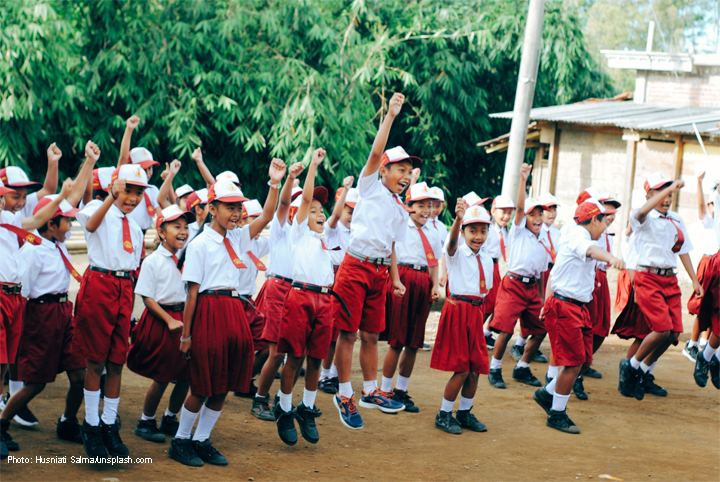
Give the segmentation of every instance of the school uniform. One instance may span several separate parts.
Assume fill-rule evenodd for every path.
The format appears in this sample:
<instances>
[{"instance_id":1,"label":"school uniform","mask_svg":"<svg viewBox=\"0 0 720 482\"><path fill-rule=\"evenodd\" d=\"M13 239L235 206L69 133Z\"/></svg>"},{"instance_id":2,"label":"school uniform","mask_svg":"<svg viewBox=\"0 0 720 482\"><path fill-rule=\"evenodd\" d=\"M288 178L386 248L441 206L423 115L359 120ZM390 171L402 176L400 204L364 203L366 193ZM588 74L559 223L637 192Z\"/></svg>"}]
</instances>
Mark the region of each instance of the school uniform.
<instances>
[{"instance_id":1,"label":"school uniform","mask_svg":"<svg viewBox=\"0 0 720 482\"><path fill-rule=\"evenodd\" d=\"M268 342L261 337L265 326L265 316L262 310L257 307L252 298L256 290L256 280L260 270L266 271L266 265L259 259L269 254L269 241L268 237L263 237L251 240L251 250L241 254L240 258L247 268L238 270L238 291L245 299L240 298L252 333L255 351L261 351L268 348Z\"/></svg>"},{"instance_id":2,"label":"school uniform","mask_svg":"<svg viewBox=\"0 0 720 482\"><path fill-rule=\"evenodd\" d=\"M492 287L488 292L484 300L483 306L485 315L493 314L498 290L501 282L501 275L499 265L499 261L503 256L501 246L501 239L499 231L491 228L488 231L487 239L480 249L484 252L493 260L493 280ZM502 245L504 246L504 240Z\"/></svg>"},{"instance_id":3,"label":"school uniform","mask_svg":"<svg viewBox=\"0 0 720 482\"><path fill-rule=\"evenodd\" d=\"M0 250L3 254L0 258L0 364L15 363L22 326L22 319L24 307L24 299L21 293L23 276L26 268L24 260L17 254L20 249L19 236L7 228L0 226ZM4 224L22 230L22 218L20 214L7 211L0 211L0 224Z\"/></svg>"},{"instance_id":4,"label":"school uniform","mask_svg":"<svg viewBox=\"0 0 720 482\"><path fill-rule=\"evenodd\" d=\"M329 245L339 247L331 252L331 257L333 265L333 271L336 276L340 266L346 254L350 241L351 229L338 221L337 225L334 229L326 225L325 228L325 235ZM332 341L333 343L337 342L340 332L338 325L333 324ZM355 202L353 205L353 209L356 204ZM333 298L333 303L335 302Z\"/></svg>"},{"instance_id":5,"label":"school uniform","mask_svg":"<svg viewBox=\"0 0 720 482\"><path fill-rule=\"evenodd\" d=\"M711 259L718 251L718 243L716 240L713 247L714 251L702 254L703 255L698 263L696 273L698 281L703 287L706 292L710 286L708 284L710 277L707 269ZM702 299L697 297L693 291L687 304L688 312L692 315L697 315L699 312L700 306ZM705 216L701 221L702 225L705 230L714 230L716 225L720 225L708 211ZM713 204L719 208L720 208L720 204ZM714 235L712 239L716 239Z\"/></svg>"},{"instance_id":6,"label":"school uniform","mask_svg":"<svg viewBox=\"0 0 720 482\"><path fill-rule=\"evenodd\" d=\"M291 227L288 219L281 226L276 213L271 223L269 238L269 265L267 273L267 280L257 298L262 300L261 305L265 320L265 324L262 334L262 339L272 343L278 343L278 330L283 314L283 306L286 295L290 291L292 282L292 262L291 245L289 241Z\"/></svg>"},{"instance_id":7,"label":"school uniform","mask_svg":"<svg viewBox=\"0 0 720 482\"><path fill-rule=\"evenodd\" d=\"M406 240L395 245L400 280L406 288L406 293L401 299L393 295L392 281L388 278L387 283L385 317L386 322L385 330L380 336L381 340L388 341L389 345L395 348L407 347L417 349L422 348L424 344L425 327L432 303L431 293L433 281L429 273L429 267L437 267L437 261L442 255L442 243L439 231L432 227L431 220L419 229L412 218L408 218Z\"/></svg>"},{"instance_id":8,"label":"school uniform","mask_svg":"<svg viewBox=\"0 0 720 482\"><path fill-rule=\"evenodd\" d=\"M141 229L144 232L151 228L160 205L157 199L158 198L159 190L155 185L148 185L140 202L128 216L130 219L134 220Z\"/></svg>"},{"instance_id":9,"label":"school uniform","mask_svg":"<svg viewBox=\"0 0 720 482\"><path fill-rule=\"evenodd\" d=\"M448 231L446 225L436 217L428 221L428 225L432 227L435 231L436 229L442 244L447 237Z\"/></svg>"},{"instance_id":10,"label":"school uniform","mask_svg":"<svg viewBox=\"0 0 720 482\"><path fill-rule=\"evenodd\" d=\"M608 336L611 326L611 301L609 287L607 279L607 263L597 260L596 265L596 273L592 298L588 306L588 308L593 325L593 335L604 338ZM595 245L611 254L613 241L611 237L615 235L609 234L606 230L597 241L594 242Z\"/></svg>"},{"instance_id":11,"label":"school uniform","mask_svg":"<svg viewBox=\"0 0 720 482\"><path fill-rule=\"evenodd\" d=\"M705 293L698 307L698 319L701 331L711 328L716 337L720 335L720 249L707 261L703 279L703 286ZM714 231L714 237L716 245L720 245L720 194L716 189L712 196L715 216L712 219L712 227ZM710 218L707 214L705 219Z\"/></svg>"},{"instance_id":12,"label":"school uniform","mask_svg":"<svg viewBox=\"0 0 720 482\"><path fill-rule=\"evenodd\" d=\"M179 351L181 332L171 333L165 320L156 316L146 307L140 320L133 329L131 335L131 344L127 364L131 371L160 383L168 383L174 380L185 381L190 379L188 363ZM177 265L177 257L161 245L146 258L135 288L135 293L145 298L150 298L157 302L166 313L176 320L183 321L186 296L186 288Z\"/></svg>"},{"instance_id":13,"label":"school uniform","mask_svg":"<svg viewBox=\"0 0 720 482\"><path fill-rule=\"evenodd\" d=\"M624 258L626 269L621 271L618 276L617 283L617 293L614 311L619 313L612 328L611 333L616 335L622 339L644 339L650 331L644 316L635 302L634 286L630 278L630 272L634 272L637 264L637 252L635 248L635 236L633 233L625 239L625 245Z\"/></svg>"},{"instance_id":14,"label":"school uniform","mask_svg":"<svg viewBox=\"0 0 720 482\"><path fill-rule=\"evenodd\" d=\"M559 230L553 226L548 226L544 223L542 226L541 233L539 238L545 249L551 257L551 262L548 268L545 272L545 287L547 290L547 284L549 279L549 275L555 261L559 247L561 243L561 239L560 230Z\"/></svg>"}]
</instances>

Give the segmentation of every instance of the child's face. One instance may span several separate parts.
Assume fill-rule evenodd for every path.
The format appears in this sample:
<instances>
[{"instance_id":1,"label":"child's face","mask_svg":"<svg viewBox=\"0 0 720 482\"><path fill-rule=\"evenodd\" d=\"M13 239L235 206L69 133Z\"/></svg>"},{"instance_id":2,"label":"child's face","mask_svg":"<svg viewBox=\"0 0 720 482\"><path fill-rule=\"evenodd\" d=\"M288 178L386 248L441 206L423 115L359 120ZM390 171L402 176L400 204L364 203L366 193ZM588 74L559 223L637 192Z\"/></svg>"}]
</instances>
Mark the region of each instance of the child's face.
<instances>
[{"instance_id":1,"label":"child's face","mask_svg":"<svg viewBox=\"0 0 720 482\"><path fill-rule=\"evenodd\" d=\"M349 228L352 221L352 217L354 210L355 209L351 207L346 204L343 209L340 219L340 222L344 225Z\"/></svg>"},{"instance_id":2,"label":"child's face","mask_svg":"<svg viewBox=\"0 0 720 482\"><path fill-rule=\"evenodd\" d=\"M210 203L210 212L214 218L214 222L217 222L224 230L232 230L238 227L242 214L242 207L241 202L228 203L220 202L216 206Z\"/></svg>"},{"instance_id":3,"label":"child's face","mask_svg":"<svg viewBox=\"0 0 720 482\"><path fill-rule=\"evenodd\" d=\"M606 221L605 217L603 220L598 220L597 216L593 216L591 223L587 227L587 228L591 235L591 239L595 241L600 238L607 227Z\"/></svg>"},{"instance_id":4,"label":"child's face","mask_svg":"<svg viewBox=\"0 0 720 482\"><path fill-rule=\"evenodd\" d=\"M326 219L323 207L321 203L317 200L313 200L310 206L308 214L308 223L309 229L318 233L323 233L324 225Z\"/></svg>"},{"instance_id":5,"label":"child's face","mask_svg":"<svg viewBox=\"0 0 720 482\"><path fill-rule=\"evenodd\" d=\"M145 188L140 186L130 184L126 184L125 192L128 197L123 201L120 197L113 202L125 215L131 213L142 200L144 194Z\"/></svg>"},{"instance_id":6,"label":"child's face","mask_svg":"<svg viewBox=\"0 0 720 482\"><path fill-rule=\"evenodd\" d=\"M177 204L180 209L180 210L185 211L187 210L187 196L183 196L183 197L177 200Z\"/></svg>"},{"instance_id":7,"label":"child's face","mask_svg":"<svg viewBox=\"0 0 720 482\"><path fill-rule=\"evenodd\" d=\"M154 171L153 170L153 166L151 166L146 169L145 170L147 177L148 181L150 180Z\"/></svg>"},{"instance_id":8,"label":"child's face","mask_svg":"<svg viewBox=\"0 0 720 482\"><path fill-rule=\"evenodd\" d=\"M543 212L543 222L548 226L552 226L554 223L557 216L557 207L555 206L550 206L548 209Z\"/></svg>"},{"instance_id":9,"label":"child's face","mask_svg":"<svg viewBox=\"0 0 720 482\"><path fill-rule=\"evenodd\" d=\"M481 246L483 245L487 238L489 225L484 223L474 223L466 225L462 229L462 233L466 243L474 253L477 253Z\"/></svg>"},{"instance_id":10,"label":"child's face","mask_svg":"<svg viewBox=\"0 0 720 482\"><path fill-rule=\"evenodd\" d=\"M615 218L615 213L609 215L607 215L603 218L605 222L608 227L611 225ZM604 203L603 205L605 209L612 210L616 209L614 205L608 203Z\"/></svg>"},{"instance_id":11,"label":"child's face","mask_svg":"<svg viewBox=\"0 0 720 482\"><path fill-rule=\"evenodd\" d=\"M419 201L413 203L411 209L415 211L414 213L410 213L410 216L415 223L419 226L424 226L430 218L433 210L433 201L428 199Z\"/></svg>"},{"instance_id":12,"label":"child's face","mask_svg":"<svg viewBox=\"0 0 720 482\"><path fill-rule=\"evenodd\" d=\"M172 221L163 223L158 233L166 246L171 252L175 252L180 249L184 248L189 236L188 222L183 216Z\"/></svg>"},{"instance_id":13,"label":"child's face","mask_svg":"<svg viewBox=\"0 0 720 482\"><path fill-rule=\"evenodd\" d=\"M16 213L23 209L25 206L27 201L28 189L24 187L14 187L15 192L9 192L4 195L5 201L5 205L3 209Z\"/></svg>"},{"instance_id":14,"label":"child's face","mask_svg":"<svg viewBox=\"0 0 720 482\"><path fill-rule=\"evenodd\" d=\"M508 224L510 220L512 215L513 209L509 208L492 208L492 213L495 221L499 226L504 227Z\"/></svg>"},{"instance_id":15,"label":"child's face","mask_svg":"<svg viewBox=\"0 0 720 482\"><path fill-rule=\"evenodd\" d=\"M411 180L412 163L408 161L401 161L380 168L380 174L383 183L392 193L401 194L406 187L410 184Z\"/></svg>"},{"instance_id":16,"label":"child's face","mask_svg":"<svg viewBox=\"0 0 720 482\"><path fill-rule=\"evenodd\" d=\"M673 197L673 193L671 193L658 205L654 208L659 211L661 214L666 215L669 211L671 209ZM647 201L657 194L658 194L659 190L649 190L646 196Z\"/></svg>"},{"instance_id":17,"label":"child's face","mask_svg":"<svg viewBox=\"0 0 720 482\"><path fill-rule=\"evenodd\" d=\"M537 235L540 233L543 223L543 209L540 207L534 207L532 211L526 214L526 226L533 234Z\"/></svg>"},{"instance_id":18,"label":"child's face","mask_svg":"<svg viewBox=\"0 0 720 482\"><path fill-rule=\"evenodd\" d=\"M445 207L445 203L443 201L437 200L433 200L432 203L432 211L430 217L433 219L437 218L441 213Z\"/></svg>"},{"instance_id":19,"label":"child's face","mask_svg":"<svg viewBox=\"0 0 720 482\"><path fill-rule=\"evenodd\" d=\"M208 212L207 205L200 204L196 206L195 205L194 212L196 216L196 221L200 227L203 224Z\"/></svg>"}]
</instances>

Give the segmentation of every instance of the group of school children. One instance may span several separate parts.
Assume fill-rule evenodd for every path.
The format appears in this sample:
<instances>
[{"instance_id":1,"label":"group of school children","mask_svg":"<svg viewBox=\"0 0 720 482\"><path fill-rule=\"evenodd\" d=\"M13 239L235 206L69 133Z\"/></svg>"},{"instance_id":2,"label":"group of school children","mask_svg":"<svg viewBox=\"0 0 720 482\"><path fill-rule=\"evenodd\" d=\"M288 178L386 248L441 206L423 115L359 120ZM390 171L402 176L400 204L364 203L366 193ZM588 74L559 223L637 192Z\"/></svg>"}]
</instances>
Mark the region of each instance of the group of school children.
<instances>
[{"instance_id":1,"label":"group of school children","mask_svg":"<svg viewBox=\"0 0 720 482\"><path fill-rule=\"evenodd\" d=\"M425 327L432 303L446 293L429 366L450 373L434 426L450 434L488 429L471 413L481 373L494 388L505 389L501 361L519 319L520 335L510 352L517 361L511 378L538 389L531 395L547 414L546 425L569 434L581 432L565 411L571 392L586 400L582 376L602 376L589 366L610 330L611 302L606 273L608 266L621 270L616 310L621 312L612 332L634 341L619 370L619 393L641 400L646 392L664 397L668 392L653 382L656 362L682 331L680 290L675 273L678 255L693 283L692 312L699 317L693 334L696 383L719 385L718 252L703 258L697 278L688 254L693 249L682 219L669 208L683 183L655 173L646 180L647 203L630 213L623 260L613 255L610 226L621 203L589 187L579 195L573 219L555 229L558 201L550 193L533 200L525 194L532 167L523 164L517 200L498 195L488 210L474 191L458 199L450 232L439 218L445 203L443 190L418 181L422 161L399 147L385 150L388 136L405 98L395 93L356 184L350 176L337 191L330 218L324 214L330 192L314 182L327 153L316 148L300 189L301 162L288 167L278 158L270 162L266 203L245 198L237 175L229 171L214 176L205 165L199 148L191 155L208 187L196 191L187 185L172 190L181 162L167 164L160 189L147 183L158 163L145 147L129 148L140 119L128 118L117 166L97 168L100 148L88 141L81 170L56 195L60 151L54 143L48 150L48 173L44 183L31 182L19 166L0 169L0 376L10 367L10 393L0 408L1 457L20 448L9 432L11 419L30 426L38 423L27 404L63 371L71 382L57 428L58 438L83 445L88 458L127 457L130 453L120 436L119 406L123 365L151 381L134 434L145 440L162 443L170 436L169 457L188 466L229 463L209 440L229 392L252 397L251 413L260 420L274 421L281 441L296 445L299 433L309 443L319 442L317 390L331 394L342 426L359 430L365 425L358 406L388 413L420 411L408 393L409 380L425 338ZM83 274L76 272L66 246L73 218L78 219L86 238L89 267ZM720 222L709 211L720 206L717 188L708 206L700 189L700 217L720 243ZM531 373L530 362L548 360L538 349L547 333L551 348L545 386ZM357 336L363 385L357 399L349 378ZM146 257L145 233L155 222L157 248ZM146 307L138 323L131 323L135 293L141 297ZM389 344L378 387L378 343L381 339ZM293 388L304 371L303 401L293 406ZM157 410L169 383L174 387L158 426ZM81 283L74 306L68 295L71 276ZM257 275L262 270L267 280L254 300ZM709 339L699 352L698 335L710 329ZM279 376L279 389L271 404L270 389ZM81 423L77 414L84 400L85 412ZM269 223L269 237L260 235Z\"/></svg>"}]
</instances>

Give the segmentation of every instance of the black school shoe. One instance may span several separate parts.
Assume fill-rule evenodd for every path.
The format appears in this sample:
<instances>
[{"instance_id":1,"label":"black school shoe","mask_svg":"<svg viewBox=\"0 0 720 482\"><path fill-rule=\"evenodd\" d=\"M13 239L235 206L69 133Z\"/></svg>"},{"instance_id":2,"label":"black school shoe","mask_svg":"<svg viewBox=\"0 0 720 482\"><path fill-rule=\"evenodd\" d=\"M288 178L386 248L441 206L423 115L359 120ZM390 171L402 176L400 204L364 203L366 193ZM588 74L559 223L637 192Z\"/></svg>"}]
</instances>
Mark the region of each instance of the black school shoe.
<instances>
[{"instance_id":1,"label":"black school shoe","mask_svg":"<svg viewBox=\"0 0 720 482\"><path fill-rule=\"evenodd\" d=\"M720 389L720 362L716 355L714 355L709 368L711 381L716 389Z\"/></svg>"},{"instance_id":2,"label":"black school shoe","mask_svg":"<svg viewBox=\"0 0 720 482\"><path fill-rule=\"evenodd\" d=\"M85 419L82 428L82 438L85 451L88 457L95 458L105 459L108 457L108 453L103 441L102 428L100 425L94 426L89 425Z\"/></svg>"},{"instance_id":3,"label":"black school shoe","mask_svg":"<svg viewBox=\"0 0 720 482\"><path fill-rule=\"evenodd\" d=\"M436 428L438 428L449 434L462 434L462 429L458 421L453 417L451 412L446 412L439 410L436 416L435 423Z\"/></svg>"},{"instance_id":4,"label":"black school shoe","mask_svg":"<svg viewBox=\"0 0 720 482\"><path fill-rule=\"evenodd\" d=\"M635 397L635 386L637 382L639 370L632 369L629 359L625 358L619 361L619 375L618 390L624 397Z\"/></svg>"},{"instance_id":5,"label":"black school shoe","mask_svg":"<svg viewBox=\"0 0 720 482\"><path fill-rule=\"evenodd\" d=\"M105 447L110 455L118 457L125 457L129 456L129 451L122 441L119 432L122 425L118 416L115 423L110 425L107 424L101 420L102 437Z\"/></svg>"},{"instance_id":6,"label":"black school shoe","mask_svg":"<svg viewBox=\"0 0 720 482\"><path fill-rule=\"evenodd\" d=\"M541 387L542 383L533 375L531 369L528 367L522 367L516 366L513 371L512 376L516 381L532 386Z\"/></svg>"},{"instance_id":7,"label":"black school shoe","mask_svg":"<svg viewBox=\"0 0 720 482\"><path fill-rule=\"evenodd\" d=\"M505 389L506 385L503 379L502 374L502 368L496 369L490 369L489 371L488 380L491 386L500 389Z\"/></svg>"},{"instance_id":8,"label":"black school shoe","mask_svg":"<svg viewBox=\"0 0 720 482\"><path fill-rule=\"evenodd\" d=\"M579 434L580 430L567 415L566 410L559 411L549 410L548 416L546 424L547 426L566 433L575 434Z\"/></svg>"},{"instance_id":9,"label":"black school shoe","mask_svg":"<svg viewBox=\"0 0 720 482\"><path fill-rule=\"evenodd\" d=\"M13 419L17 423L21 425L26 427L30 427L38 425L38 420L29 408L26 405L20 409ZM10 397L9 391L7 392L0 402L0 412L4 409Z\"/></svg>"},{"instance_id":10,"label":"black school shoe","mask_svg":"<svg viewBox=\"0 0 720 482\"><path fill-rule=\"evenodd\" d=\"M213 465L222 466L228 465L228 461L226 457L219 453L212 445L208 438L207 440L201 442L197 441L191 441L196 453L203 462Z\"/></svg>"},{"instance_id":11,"label":"black school shoe","mask_svg":"<svg viewBox=\"0 0 720 482\"><path fill-rule=\"evenodd\" d=\"M546 413L549 414L552 406L553 399L553 395L549 394L544 386L533 393L533 398L537 404L541 406Z\"/></svg>"},{"instance_id":12,"label":"black school shoe","mask_svg":"<svg viewBox=\"0 0 720 482\"><path fill-rule=\"evenodd\" d=\"M590 367L583 374L584 377L597 379L601 379L602 377L602 373Z\"/></svg>"},{"instance_id":13,"label":"black school shoe","mask_svg":"<svg viewBox=\"0 0 720 482\"><path fill-rule=\"evenodd\" d=\"M490 335L485 335L485 339L488 351L489 350L493 350L495 345L495 340L492 335L493 334L488 334Z\"/></svg>"},{"instance_id":14,"label":"black school shoe","mask_svg":"<svg viewBox=\"0 0 720 482\"><path fill-rule=\"evenodd\" d=\"M390 398L400 403L405 405L404 411L412 413L418 413L419 409L411 399L407 392L396 388L391 391Z\"/></svg>"},{"instance_id":15,"label":"black school shoe","mask_svg":"<svg viewBox=\"0 0 720 482\"><path fill-rule=\"evenodd\" d=\"M511 356L514 360L519 361L521 360L524 354L524 346L514 345L513 345L510 352Z\"/></svg>"},{"instance_id":16,"label":"black school shoe","mask_svg":"<svg viewBox=\"0 0 720 482\"><path fill-rule=\"evenodd\" d=\"M532 361L532 362L541 363L548 363L548 358L541 352L539 348L538 349L533 356Z\"/></svg>"},{"instance_id":17,"label":"black school shoe","mask_svg":"<svg viewBox=\"0 0 720 482\"><path fill-rule=\"evenodd\" d=\"M0 442L0 459L4 459L8 458L9 454L9 452L5 444L1 441Z\"/></svg>"},{"instance_id":18,"label":"black school shoe","mask_svg":"<svg viewBox=\"0 0 720 482\"><path fill-rule=\"evenodd\" d=\"M643 376L643 385L644 393L653 395L661 397L666 397L668 393L667 390L654 383L655 378L653 374L649 373L645 373Z\"/></svg>"},{"instance_id":19,"label":"black school shoe","mask_svg":"<svg viewBox=\"0 0 720 482\"><path fill-rule=\"evenodd\" d=\"M284 411L278 402L274 407L273 411L275 416L277 426L278 434L283 442L288 445L294 445L298 442L297 431L294 422L294 416L292 410L288 412Z\"/></svg>"},{"instance_id":20,"label":"black school shoe","mask_svg":"<svg viewBox=\"0 0 720 482\"><path fill-rule=\"evenodd\" d=\"M487 428L485 424L478 421L476 417L469 412L473 409L471 408L467 410L458 410L456 416L457 421L463 429L465 428L475 432L487 432Z\"/></svg>"},{"instance_id":21,"label":"black school shoe","mask_svg":"<svg viewBox=\"0 0 720 482\"><path fill-rule=\"evenodd\" d=\"M333 377L331 378L327 378L320 380L318 384L318 388L325 393L331 394L335 394L338 392L339 378L337 377Z\"/></svg>"},{"instance_id":22,"label":"black school shoe","mask_svg":"<svg viewBox=\"0 0 720 482\"><path fill-rule=\"evenodd\" d=\"M588 400L588 396L584 389L583 378L582 376L578 376L572 387L573 392L579 400Z\"/></svg>"},{"instance_id":23,"label":"black school shoe","mask_svg":"<svg viewBox=\"0 0 720 482\"><path fill-rule=\"evenodd\" d=\"M638 368L635 375L635 384L634 395L637 400L640 401L644 399L645 392L644 387L644 378L647 374L642 371L642 369Z\"/></svg>"},{"instance_id":24,"label":"black school shoe","mask_svg":"<svg viewBox=\"0 0 720 482\"><path fill-rule=\"evenodd\" d=\"M315 422L315 418L321 415L321 412L315 407L311 409L306 406L303 401L293 410L293 414L298 423L302 436L307 442L315 444L319 441L319 436Z\"/></svg>"},{"instance_id":25,"label":"black school shoe","mask_svg":"<svg viewBox=\"0 0 720 482\"><path fill-rule=\"evenodd\" d=\"M171 437L175 436L179 427L179 421L176 415L163 415L161 421L159 431Z\"/></svg>"},{"instance_id":26,"label":"black school shoe","mask_svg":"<svg viewBox=\"0 0 720 482\"><path fill-rule=\"evenodd\" d=\"M168 452L169 457L184 465L194 467L200 467L204 466L204 462L198 455L195 449L194 445L190 439L182 439L172 438Z\"/></svg>"},{"instance_id":27,"label":"black school shoe","mask_svg":"<svg viewBox=\"0 0 720 482\"><path fill-rule=\"evenodd\" d=\"M142 438L147 441L158 443L165 443L165 435L158 429L156 419L149 420L145 420L139 419L134 432L138 436Z\"/></svg>"},{"instance_id":28,"label":"black school shoe","mask_svg":"<svg viewBox=\"0 0 720 482\"><path fill-rule=\"evenodd\" d=\"M699 387L704 388L707 384L709 376L708 375L710 368L714 361L714 355L709 362L705 360L703 353L699 353L697 357L694 371L693 375L696 383Z\"/></svg>"},{"instance_id":29,"label":"black school shoe","mask_svg":"<svg viewBox=\"0 0 720 482\"><path fill-rule=\"evenodd\" d=\"M83 444L81 429L77 418L68 418L64 421L58 419L56 431L57 436L59 439L80 444Z\"/></svg>"},{"instance_id":30,"label":"black school shoe","mask_svg":"<svg viewBox=\"0 0 720 482\"><path fill-rule=\"evenodd\" d=\"M8 451L19 451L19 444L13 440L11 436L8 431L10 424L10 420L0 420L0 439L5 445Z\"/></svg>"}]
</instances>

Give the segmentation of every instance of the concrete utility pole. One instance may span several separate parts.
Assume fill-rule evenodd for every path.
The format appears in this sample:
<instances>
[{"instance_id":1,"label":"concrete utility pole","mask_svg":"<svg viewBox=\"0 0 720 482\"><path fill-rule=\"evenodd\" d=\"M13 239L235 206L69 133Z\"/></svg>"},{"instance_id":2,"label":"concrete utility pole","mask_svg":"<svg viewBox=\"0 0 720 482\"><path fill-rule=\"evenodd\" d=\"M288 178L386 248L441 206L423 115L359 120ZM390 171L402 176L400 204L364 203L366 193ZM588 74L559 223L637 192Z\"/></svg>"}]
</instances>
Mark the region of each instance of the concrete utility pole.
<instances>
[{"instance_id":1,"label":"concrete utility pole","mask_svg":"<svg viewBox=\"0 0 720 482\"><path fill-rule=\"evenodd\" d=\"M506 161L504 173L502 193L512 199L516 198L520 181L520 169L524 159L525 146L530 112L532 106L539 62L539 52L542 34L545 0L530 0L527 20L523 43L521 60Z\"/></svg>"}]
</instances>

